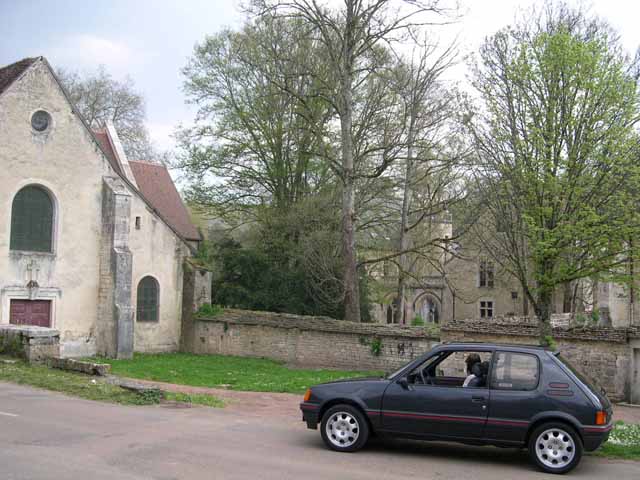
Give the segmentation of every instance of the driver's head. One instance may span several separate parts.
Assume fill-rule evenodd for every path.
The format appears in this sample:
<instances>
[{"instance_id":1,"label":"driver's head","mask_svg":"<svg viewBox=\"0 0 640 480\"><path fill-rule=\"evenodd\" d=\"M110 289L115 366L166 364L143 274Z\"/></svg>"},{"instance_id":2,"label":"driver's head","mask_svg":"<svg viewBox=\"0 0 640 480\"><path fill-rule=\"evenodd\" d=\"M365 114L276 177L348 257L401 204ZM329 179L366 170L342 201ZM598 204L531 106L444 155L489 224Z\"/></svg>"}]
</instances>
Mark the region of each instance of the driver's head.
<instances>
[{"instance_id":1,"label":"driver's head","mask_svg":"<svg viewBox=\"0 0 640 480\"><path fill-rule=\"evenodd\" d=\"M481 362L481 359L478 353L472 353L467 356L467 357L465 361L467 369L467 373L470 374L472 373L472 368L475 363L477 363Z\"/></svg>"}]
</instances>

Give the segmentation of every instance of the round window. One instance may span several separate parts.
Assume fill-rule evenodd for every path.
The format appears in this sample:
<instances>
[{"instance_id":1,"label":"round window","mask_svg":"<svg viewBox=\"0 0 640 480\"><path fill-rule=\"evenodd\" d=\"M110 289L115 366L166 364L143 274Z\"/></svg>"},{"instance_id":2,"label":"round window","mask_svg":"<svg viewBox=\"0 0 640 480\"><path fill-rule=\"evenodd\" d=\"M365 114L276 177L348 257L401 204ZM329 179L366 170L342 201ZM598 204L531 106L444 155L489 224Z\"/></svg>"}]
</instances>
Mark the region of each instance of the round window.
<instances>
[{"instance_id":1,"label":"round window","mask_svg":"<svg viewBox=\"0 0 640 480\"><path fill-rule=\"evenodd\" d=\"M38 132L43 132L48 129L51 123L51 117L49 113L43 110L39 110L34 113L31 118L31 124L33 129Z\"/></svg>"}]
</instances>

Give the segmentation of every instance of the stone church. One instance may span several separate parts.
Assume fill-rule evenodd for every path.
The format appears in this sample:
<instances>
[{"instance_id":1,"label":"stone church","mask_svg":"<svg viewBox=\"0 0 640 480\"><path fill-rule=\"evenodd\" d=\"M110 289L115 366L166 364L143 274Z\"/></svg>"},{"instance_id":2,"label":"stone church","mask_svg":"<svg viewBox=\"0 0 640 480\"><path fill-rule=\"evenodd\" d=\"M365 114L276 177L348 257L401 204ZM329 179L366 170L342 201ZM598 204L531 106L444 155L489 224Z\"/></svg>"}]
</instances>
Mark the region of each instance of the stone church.
<instances>
[{"instance_id":1,"label":"stone church","mask_svg":"<svg viewBox=\"0 0 640 480\"><path fill-rule=\"evenodd\" d=\"M23 324L50 327L59 330L63 356L84 356L98 354L127 358L134 351L168 351L177 349L180 341L185 269L200 240L200 234L194 226L165 166L128 160L112 125L93 132L75 109L46 59L39 57L26 59L0 69L0 324Z\"/></svg>"}]
</instances>

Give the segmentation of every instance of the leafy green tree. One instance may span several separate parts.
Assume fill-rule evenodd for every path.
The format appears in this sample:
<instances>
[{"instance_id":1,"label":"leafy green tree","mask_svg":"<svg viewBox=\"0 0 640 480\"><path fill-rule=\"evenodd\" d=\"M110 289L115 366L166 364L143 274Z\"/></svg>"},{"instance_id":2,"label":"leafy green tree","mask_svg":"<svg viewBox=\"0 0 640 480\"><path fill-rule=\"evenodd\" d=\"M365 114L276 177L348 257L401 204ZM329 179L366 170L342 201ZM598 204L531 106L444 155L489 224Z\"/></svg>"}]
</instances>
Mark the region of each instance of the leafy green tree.
<instances>
[{"instance_id":1,"label":"leafy green tree","mask_svg":"<svg viewBox=\"0 0 640 480\"><path fill-rule=\"evenodd\" d=\"M484 209L476 233L496 261L519 280L539 320L541 343L546 343L551 335L550 319L553 290L565 283L617 270L626 263L632 252L629 240L640 233L637 207L639 179L638 138L635 128L639 118L637 62L625 54L615 34L607 25L563 4L549 4L540 12L535 12L517 26L504 29L486 40L481 49L474 74L474 84L481 98L481 108L469 122L479 158L476 170L477 190L483 192Z\"/></svg>"},{"instance_id":2,"label":"leafy green tree","mask_svg":"<svg viewBox=\"0 0 640 480\"><path fill-rule=\"evenodd\" d=\"M328 159L339 181L342 198L341 205L341 245L345 314L346 319L357 322L361 319L358 264L356 238L358 212L357 207L357 187L369 179L380 177L395 162L398 145L394 138L397 134L394 103L388 101L389 82L384 80L384 73L388 70L390 61L389 51L393 45L414 35L424 25L434 23L443 10L438 0L344 0L343 5L334 9L327 1L305 0L251 0L252 11L261 17L272 15L282 18L295 18L306 27L305 37L314 39L321 48L323 63L321 71L309 70L303 73L323 86L321 97L330 108L339 127L335 132L336 150ZM330 85L322 79L332 78Z\"/></svg>"},{"instance_id":3,"label":"leafy green tree","mask_svg":"<svg viewBox=\"0 0 640 480\"><path fill-rule=\"evenodd\" d=\"M295 74L301 66L322 61L314 43L300 34L300 22L265 17L244 25L240 31L225 30L207 38L197 46L183 73L186 79L184 88L189 102L198 107L195 126L181 130L179 136L181 151L177 164L186 174L191 187L188 193L189 199L232 224L256 218L263 206L285 209L325 186L332 177L328 168L319 158L323 143L321 131L328 115L326 106L318 100L318 89L313 79Z\"/></svg>"},{"instance_id":4,"label":"leafy green tree","mask_svg":"<svg viewBox=\"0 0 640 480\"><path fill-rule=\"evenodd\" d=\"M309 268L315 267L314 260L307 261L301 255L302 251L308 254L314 254L307 249L292 253L284 249L286 242L278 243L274 241L274 236L268 232L269 243L255 242L248 242L244 245L228 237L220 240L212 245L214 261L213 302L230 307L310 315L323 315L335 318L344 318L343 304L340 300L341 286L335 279L341 279L339 270L327 272L323 271L310 275ZM366 277L361 277L360 287L364 293L363 298L363 311L369 312ZM339 268L339 262L327 260L332 268ZM319 246L314 243L314 251ZM367 315L363 320L369 320Z\"/></svg>"},{"instance_id":5,"label":"leafy green tree","mask_svg":"<svg viewBox=\"0 0 640 480\"><path fill-rule=\"evenodd\" d=\"M358 318L369 316L368 308L363 313L360 307L367 300L357 292L367 271L349 262L356 271L355 285L346 281L345 269L344 218L337 224L323 212L309 211L308 205L316 204L335 212L344 211L344 171L340 156L340 115L336 107L337 75L326 67L333 52L304 17L289 18L266 13L245 24L239 32L225 31L199 44L185 71L188 99L199 107L195 127L182 130L179 163L190 181L189 199L209 215L221 216L231 227L252 221L264 244L284 244L283 251L291 253L287 260L302 263L310 284L310 291L322 305L351 302L346 298L358 298ZM353 136L353 171L348 180L357 210L365 220L351 226L362 234L373 225L385 222L384 199L397 187L388 177L388 172L403 150L403 113L390 74L394 58L386 48L376 46L359 52L357 82L353 89L350 111ZM342 236L335 236L328 226L344 231ZM306 218L322 218L326 222L307 222ZM343 198L337 202L335 193L340 190ZM300 231L299 225L309 226L309 230ZM335 259L341 257L343 265L336 265ZM305 251L296 258L293 252Z\"/></svg>"}]
</instances>

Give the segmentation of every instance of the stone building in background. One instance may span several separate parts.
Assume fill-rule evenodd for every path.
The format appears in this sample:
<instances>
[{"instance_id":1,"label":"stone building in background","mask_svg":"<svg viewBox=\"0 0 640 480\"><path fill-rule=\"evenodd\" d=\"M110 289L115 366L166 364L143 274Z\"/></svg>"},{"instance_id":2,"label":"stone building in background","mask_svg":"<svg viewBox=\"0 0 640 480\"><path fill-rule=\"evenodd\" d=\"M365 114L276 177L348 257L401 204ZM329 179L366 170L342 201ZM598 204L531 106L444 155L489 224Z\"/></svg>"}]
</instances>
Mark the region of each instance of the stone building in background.
<instances>
[{"instance_id":1,"label":"stone building in background","mask_svg":"<svg viewBox=\"0 0 640 480\"><path fill-rule=\"evenodd\" d=\"M441 323L469 319L491 320L499 318L530 318L535 315L518 280L494 262L473 237L470 232L456 237L448 252L435 250L433 254L412 262L405 306L405 323L410 324L417 319L419 323ZM630 291L630 287L610 282L596 282L588 279L573 282L557 289L553 297L552 320L555 325L566 324L571 320L622 328L640 323L640 312L636 312L637 295ZM372 307L372 317L376 323L397 323L397 269L395 264L388 262L370 269L379 295ZM441 238L454 238L454 226L449 216L442 216L432 222L426 234Z\"/></svg>"},{"instance_id":2,"label":"stone building in background","mask_svg":"<svg viewBox=\"0 0 640 480\"><path fill-rule=\"evenodd\" d=\"M200 234L193 225L165 166L127 159L114 128L109 125L99 131L92 131L74 108L46 59L39 57L26 59L0 69L0 324L26 324L53 327L61 332L62 355L73 356L100 354L119 357L129 357L133 351L176 351L180 342L185 264L198 246Z\"/></svg>"}]
</instances>

